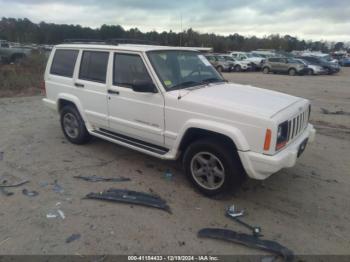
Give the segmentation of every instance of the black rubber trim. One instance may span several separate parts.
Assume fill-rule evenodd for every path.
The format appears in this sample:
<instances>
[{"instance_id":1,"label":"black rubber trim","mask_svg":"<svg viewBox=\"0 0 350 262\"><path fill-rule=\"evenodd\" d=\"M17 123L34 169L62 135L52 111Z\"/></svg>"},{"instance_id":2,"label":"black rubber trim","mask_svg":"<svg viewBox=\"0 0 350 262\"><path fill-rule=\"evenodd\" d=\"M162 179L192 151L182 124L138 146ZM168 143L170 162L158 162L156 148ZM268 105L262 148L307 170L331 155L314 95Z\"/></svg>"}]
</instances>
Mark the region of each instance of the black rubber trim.
<instances>
[{"instance_id":1,"label":"black rubber trim","mask_svg":"<svg viewBox=\"0 0 350 262\"><path fill-rule=\"evenodd\" d=\"M166 154L169 150L169 149L140 140L123 135L104 129L100 129L92 132L114 139L143 149L162 155Z\"/></svg>"}]
</instances>

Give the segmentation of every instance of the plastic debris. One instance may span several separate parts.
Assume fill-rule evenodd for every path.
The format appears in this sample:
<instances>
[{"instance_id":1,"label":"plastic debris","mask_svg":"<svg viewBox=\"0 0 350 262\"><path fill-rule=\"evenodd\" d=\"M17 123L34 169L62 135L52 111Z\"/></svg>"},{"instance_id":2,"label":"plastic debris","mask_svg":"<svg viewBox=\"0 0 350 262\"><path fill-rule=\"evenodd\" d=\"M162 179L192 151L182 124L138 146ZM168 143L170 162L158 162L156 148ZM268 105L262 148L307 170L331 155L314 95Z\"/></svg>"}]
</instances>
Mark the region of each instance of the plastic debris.
<instances>
[{"instance_id":1,"label":"plastic debris","mask_svg":"<svg viewBox=\"0 0 350 262\"><path fill-rule=\"evenodd\" d=\"M59 215L53 212L48 213L46 216L48 219L54 218L57 218L58 216Z\"/></svg>"},{"instance_id":2,"label":"plastic debris","mask_svg":"<svg viewBox=\"0 0 350 262\"><path fill-rule=\"evenodd\" d=\"M53 186L53 191L57 193L64 193L64 191L63 187L58 184L57 180L55 180Z\"/></svg>"},{"instance_id":3,"label":"plastic debris","mask_svg":"<svg viewBox=\"0 0 350 262\"><path fill-rule=\"evenodd\" d=\"M57 210L58 213L62 219L65 219L66 218L64 212L63 211L59 209L60 210Z\"/></svg>"},{"instance_id":4,"label":"plastic debris","mask_svg":"<svg viewBox=\"0 0 350 262\"><path fill-rule=\"evenodd\" d=\"M167 181L171 181L173 176L173 175L169 169L168 168L164 174L164 176Z\"/></svg>"},{"instance_id":5,"label":"plastic debris","mask_svg":"<svg viewBox=\"0 0 350 262\"><path fill-rule=\"evenodd\" d=\"M1 188L0 186L0 193L1 193L6 196L8 196L6 197L11 196L15 194L12 192L7 191L5 188Z\"/></svg>"},{"instance_id":6,"label":"plastic debris","mask_svg":"<svg viewBox=\"0 0 350 262\"><path fill-rule=\"evenodd\" d=\"M8 185L6 180L1 182L3 183L1 185L0 183L0 188L11 187L18 187L23 185L29 183L29 180L27 180L20 182L16 184L14 184Z\"/></svg>"},{"instance_id":7,"label":"plastic debris","mask_svg":"<svg viewBox=\"0 0 350 262\"><path fill-rule=\"evenodd\" d=\"M165 200L161 199L159 196L153 195L146 193L120 189L110 189L104 192L94 193L90 193L84 198L89 199L104 200L109 201L141 205L161 209L171 213L170 208L167 204Z\"/></svg>"},{"instance_id":8,"label":"plastic debris","mask_svg":"<svg viewBox=\"0 0 350 262\"><path fill-rule=\"evenodd\" d=\"M65 242L67 243L67 244L80 239L81 237L81 235L79 234L72 234L71 236L67 238Z\"/></svg>"},{"instance_id":9,"label":"plastic debris","mask_svg":"<svg viewBox=\"0 0 350 262\"><path fill-rule=\"evenodd\" d=\"M23 194L29 197L34 197L39 195L40 194L36 191L30 191L26 189L23 189L22 192Z\"/></svg>"},{"instance_id":10,"label":"plastic debris","mask_svg":"<svg viewBox=\"0 0 350 262\"><path fill-rule=\"evenodd\" d=\"M124 182L129 181L132 179L123 177L113 178L109 178L94 176L74 176L74 178L79 179L86 180L84 181L91 182Z\"/></svg>"}]
</instances>

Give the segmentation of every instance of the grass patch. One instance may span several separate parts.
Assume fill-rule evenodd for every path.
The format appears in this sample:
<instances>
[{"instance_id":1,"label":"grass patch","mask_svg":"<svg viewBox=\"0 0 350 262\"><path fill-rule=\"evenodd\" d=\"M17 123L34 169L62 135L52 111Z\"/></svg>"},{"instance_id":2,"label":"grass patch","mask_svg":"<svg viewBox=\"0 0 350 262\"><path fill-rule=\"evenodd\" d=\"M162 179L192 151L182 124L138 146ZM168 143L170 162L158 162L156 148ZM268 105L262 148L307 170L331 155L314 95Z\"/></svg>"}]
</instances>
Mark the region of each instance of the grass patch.
<instances>
[{"instance_id":1,"label":"grass patch","mask_svg":"<svg viewBox=\"0 0 350 262\"><path fill-rule=\"evenodd\" d=\"M40 94L40 84L43 80L46 63L46 55L42 54L35 53L22 60L16 64L6 64L0 65L0 97L27 96L36 95Z\"/></svg>"}]
</instances>

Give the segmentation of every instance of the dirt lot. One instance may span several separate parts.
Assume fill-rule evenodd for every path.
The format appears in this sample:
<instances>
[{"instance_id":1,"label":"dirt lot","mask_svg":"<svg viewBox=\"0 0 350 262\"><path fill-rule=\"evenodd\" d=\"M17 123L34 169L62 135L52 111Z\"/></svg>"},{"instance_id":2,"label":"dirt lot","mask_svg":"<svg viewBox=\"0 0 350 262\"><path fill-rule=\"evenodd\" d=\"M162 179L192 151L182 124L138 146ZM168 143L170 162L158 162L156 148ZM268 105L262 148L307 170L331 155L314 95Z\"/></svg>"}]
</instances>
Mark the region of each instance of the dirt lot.
<instances>
[{"instance_id":1,"label":"dirt lot","mask_svg":"<svg viewBox=\"0 0 350 262\"><path fill-rule=\"evenodd\" d=\"M20 188L7 190L16 193L8 198L0 193L0 254L172 254L263 254L251 249L219 241L196 238L196 232L203 227L226 227L243 232L247 231L224 216L225 208L234 203L248 212L245 221L262 227L265 238L276 240L292 249L297 254L350 254L350 189L350 70L346 69L337 76L294 77L279 75L264 75L260 73L239 73L225 74L226 78L234 82L254 85L308 98L312 101L313 107L312 121L318 129L316 142L310 145L295 167L282 171L263 182L248 180L238 192L221 200L206 199L193 190L176 163L161 161L98 139L85 146L76 146L68 143L61 132L57 116L41 104L41 97L13 98L0 98L0 151L4 152L0 159L0 177L11 182L30 178L30 183ZM152 191L167 199L173 211L172 215L158 210L135 206L81 199L90 191L97 192L112 187L145 191ZM132 182L118 183L90 183L74 179L75 175L125 176L131 178ZM64 212L66 218L46 218L47 214L59 209ZM22 194L22 188L39 191L39 196L29 197ZM74 233L82 235L80 239L68 244L65 240ZM321 108L334 112L343 111L343 115L326 115L321 113ZM169 167L174 177L170 182L164 178L164 173ZM64 191L57 190L54 185L55 179Z\"/></svg>"}]
</instances>

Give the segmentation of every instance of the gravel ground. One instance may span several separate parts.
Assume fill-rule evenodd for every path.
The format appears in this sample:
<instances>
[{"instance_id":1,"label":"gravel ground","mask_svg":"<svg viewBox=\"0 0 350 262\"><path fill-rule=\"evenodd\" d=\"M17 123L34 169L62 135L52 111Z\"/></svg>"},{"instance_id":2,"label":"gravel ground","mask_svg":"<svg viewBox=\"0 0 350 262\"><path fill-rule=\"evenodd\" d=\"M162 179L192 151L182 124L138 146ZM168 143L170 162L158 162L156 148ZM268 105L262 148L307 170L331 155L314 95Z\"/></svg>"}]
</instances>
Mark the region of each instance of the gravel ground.
<instances>
[{"instance_id":1,"label":"gravel ground","mask_svg":"<svg viewBox=\"0 0 350 262\"><path fill-rule=\"evenodd\" d=\"M293 250L297 254L350 254L350 203L350 156L350 69L345 69L337 76L293 77L282 75L264 75L260 73L237 73L225 74L226 78L233 82L258 86L308 98L313 104L312 122L317 126L318 133L315 143L309 146L294 168L283 170L263 182L248 180L240 190L220 200L207 199L193 190L177 163L162 161L98 139L94 139L86 146L76 146L67 142L60 129L57 115L45 108L41 102L41 97L9 98L0 99L0 158L0 179L6 179L9 183L29 179L30 183L19 188L9 189L13 196L5 196L0 193L0 254L206 254L260 254L264 253L237 245L219 241L196 238L197 231L204 227L225 227L242 232L248 231L223 216L225 208L233 203L248 212L245 221L262 227L265 238L276 240ZM154 209L124 204L108 203L82 199L87 193L100 191L112 187L130 189L156 193L169 201L173 214ZM132 182L114 183L90 183L75 179L75 175L125 176L131 178ZM21 194L24 188L40 192L37 197L29 197ZM65 218L47 218L47 214L59 210L64 212ZM66 239L73 234L80 234L80 238L67 244ZM324 115L321 108L333 112L340 111L340 115ZM168 168L173 175L172 181L165 179L164 174ZM63 190L56 193L55 181Z\"/></svg>"}]
</instances>

